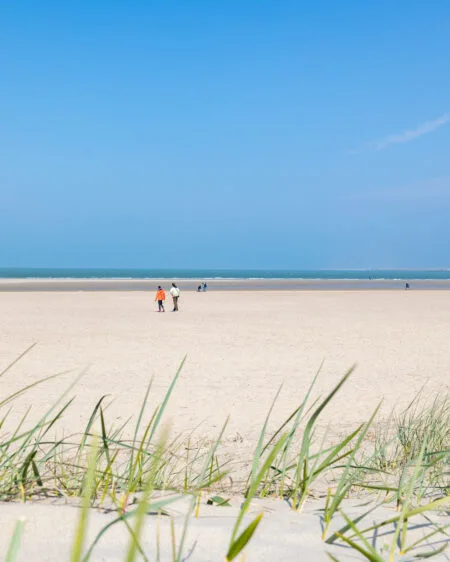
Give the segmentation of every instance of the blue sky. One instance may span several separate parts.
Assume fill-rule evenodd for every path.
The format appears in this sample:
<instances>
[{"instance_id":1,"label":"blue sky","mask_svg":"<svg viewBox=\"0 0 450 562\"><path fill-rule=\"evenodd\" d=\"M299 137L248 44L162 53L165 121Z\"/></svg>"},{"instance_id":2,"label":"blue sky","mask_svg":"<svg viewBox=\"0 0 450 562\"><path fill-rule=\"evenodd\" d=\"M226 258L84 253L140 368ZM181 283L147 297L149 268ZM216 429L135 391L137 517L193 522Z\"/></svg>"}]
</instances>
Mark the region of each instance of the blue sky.
<instances>
[{"instance_id":1,"label":"blue sky","mask_svg":"<svg viewBox=\"0 0 450 562\"><path fill-rule=\"evenodd\" d=\"M450 267L450 4L448 0L371 2L349 1L196 1L18 1L0 6L0 207L0 267L221 267L225 268Z\"/></svg>"}]
</instances>

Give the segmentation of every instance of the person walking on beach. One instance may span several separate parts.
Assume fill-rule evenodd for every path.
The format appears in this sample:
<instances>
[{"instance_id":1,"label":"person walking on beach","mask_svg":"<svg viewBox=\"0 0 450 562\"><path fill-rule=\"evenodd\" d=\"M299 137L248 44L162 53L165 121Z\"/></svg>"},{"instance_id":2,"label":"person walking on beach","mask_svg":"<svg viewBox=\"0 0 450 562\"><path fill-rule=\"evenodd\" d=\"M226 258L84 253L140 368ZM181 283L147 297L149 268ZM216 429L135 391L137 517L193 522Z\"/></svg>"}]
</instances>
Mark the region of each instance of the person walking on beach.
<instances>
[{"instance_id":1,"label":"person walking on beach","mask_svg":"<svg viewBox=\"0 0 450 562\"><path fill-rule=\"evenodd\" d=\"M164 306L164 302L166 298L165 292L160 285L158 287L155 299L158 303L158 312L165 312Z\"/></svg>"},{"instance_id":2,"label":"person walking on beach","mask_svg":"<svg viewBox=\"0 0 450 562\"><path fill-rule=\"evenodd\" d=\"M173 300L173 304L174 308L173 307L173 312L178 311L178 302L180 295L180 291L175 283L172 283L172 288L171 286L170 293L171 295Z\"/></svg>"}]
</instances>

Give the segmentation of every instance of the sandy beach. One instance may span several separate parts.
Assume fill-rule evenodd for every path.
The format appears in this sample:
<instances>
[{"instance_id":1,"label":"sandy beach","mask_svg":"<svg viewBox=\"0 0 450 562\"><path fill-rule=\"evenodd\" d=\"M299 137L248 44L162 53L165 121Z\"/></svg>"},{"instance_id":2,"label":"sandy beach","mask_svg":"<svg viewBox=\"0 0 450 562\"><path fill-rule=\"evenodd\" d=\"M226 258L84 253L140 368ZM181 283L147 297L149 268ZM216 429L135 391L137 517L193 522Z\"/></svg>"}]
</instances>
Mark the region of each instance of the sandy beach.
<instances>
[{"instance_id":1,"label":"sandy beach","mask_svg":"<svg viewBox=\"0 0 450 562\"><path fill-rule=\"evenodd\" d=\"M135 415L149 381L153 377L152 404L160 401L184 356L187 360L170 404L169 415L174 431L190 431L196 428L203 435L215 434L229 415L228 436L251 446L279 386L284 384L271 422L275 428L300 402L318 368L323 363L316 394L326 393L354 363L357 368L343 391L323 414L323 422L336 431L365 419L382 399L381 417L388 416L392 409L406 406L423 387L428 395L444 391L449 385L450 355L447 343L450 333L450 293L443 291L300 291L210 291L206 293L183 292L180 313L156 314L153 292L28 292L0 293L0 359L4 367L30 345L37 342L37 346L2 379L2 393L7 394L46 375L68 370L60 379L33 389L31 395L18 403L15 412L20 415L32 395L33 411L37 412L58 396L80 372L87 370L72 392L77 395L76 405L65 414L64 425L71 431L80 430L100 395L109 394L112 402L108 410L109 419L119 422Z\"/></svg>"},{"instance_id":2,"label":"sandy beach","mask_svg":"<svg viewBox=\"0 0 450 562\"><path fill-rule=\"evenodd\" d=\"M150 409L160 403L183 357L188 356L165 415L173 435L181 432L186 438L192 430L197 438L214 439L229 415L223 449L238 467L248 465L262 425L278 387L283 386L268 428L272 432L301 402L315 373L323 362L314 396L325 395L352 365L358 365L346 385L324 412L319 426L328 429L331 440L368 418L381 400L379 420L385 420L394 409L401 410L422 390L424 398L447 392L449 385L450 291L285 291L183 291L178 312L156 313L153 291L29 291L21 292L0 292L0 359L4 367L33 343L38 344L0 380L3 397L43 377L64 371L64 375L33 389L15 402L9 423L19 419L31 404L34 419L50 406L80 373L85 373L66 397L77 396L59 424L59 433L82 432L97 400L105 393L111 402L106 411L107 423L119 426L132 416L135 420L148 383L152 379ZM286 502L267 499L254 502L245 522L264 511L264 523L248 549L249 560L295 560L299 548L307 560L326 560L329 547L320 540L320 513L324 500L310 500L301 515L290 510ZM26 532L18 560L27 560L38 544L41 560L60 560L68 556L79 511L61 498L54 507L47 502L1 505L2 535L0 545L5 551L18 517L27 517ZM186 548L194 548L194 560L205 562L222 557L242 499L235 496L230 509L202 506L200 518L191 521ZM119 560L126 549L128 534L120 527L119 532L103 538L91 560ZM89 531L89 540L114 517L113 513L93 511ZM150 517L141 543L149 553L154 551L155 519ZM161 560L171 560L169 521L160 523L163 540ZM178 538L184 526L183 508L177 502L172 511ZM378 507L375 515L380 521L393 515L393 506ZM340 560L360 559L344 549L333 547ZM356 518L361 512L361 506L346 507ZM343 522L339 515L333 525L337 529Z\"/></svg>"},{"instance_id":3,"label":"sandy beach","mask_svg":"<svg viewBox=\"0 0 450 562\"><path fill-rule=\"evenodd\" d=\"M185 2L45 2L4 2L0 21L2 60L0 167L0 461L0 562L387 562L450 561L450 159L450 82L448 73L450 2Z\"/></svg>"}]
</instances>

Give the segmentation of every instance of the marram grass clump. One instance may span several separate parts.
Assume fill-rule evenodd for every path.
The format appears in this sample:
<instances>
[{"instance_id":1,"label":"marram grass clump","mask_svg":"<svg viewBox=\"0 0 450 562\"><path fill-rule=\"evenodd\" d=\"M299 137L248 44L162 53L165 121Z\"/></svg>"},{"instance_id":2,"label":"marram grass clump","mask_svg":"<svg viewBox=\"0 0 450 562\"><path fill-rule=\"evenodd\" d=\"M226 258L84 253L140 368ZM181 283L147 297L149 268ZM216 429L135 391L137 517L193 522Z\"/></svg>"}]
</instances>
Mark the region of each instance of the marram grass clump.
<instances>
[{"instance_id":1,"label":"marram grass clump","mask_svg":"<svg viewBox=\"0 0 450 562\"><path fill-rule=\"evenodd\" d=\"M52 438L65 412L74 402L70 394L77 380L63 394L31 427L27 427L27 413L11 432L0 434L0 501L31 501L38 498L81 498L79 523L74 532L71 562L89 561L99 540L117 525L124 525L129 534L129 546L125 560L150 559L141 546L144 519L151 513L161 514L156 518L156 560L160 559L159 517L169 505L187 496L191 498L181 536L176 538L173 525L171 540L172 561L185 560L187 531L191 517L198 516L203 501L223 507L228 501L217 493L226 489L229 494L241 491L245 495L224 556L225 561L240 559L245 548L257 531L263 514L259 514L244 527L244 518L253 499L268 496L283 499L300 515L305 503L328 482L328 488L320 514L323 539L327 548L333 549L339 544L358 552L363 559L377 561L416 560L437 555L447 546L447 541L436 542L436 538L447 537L448 524L437 526L428 515L446 508L450 502L449 457L450 399L442 396L427 404L416 400L403 412L382 426L376 423L377 408L369 419L334 444L325 446L325 437L317 442L318 426L322 412L351 376L354 369L349 370L325 398L310 401L318 374L314 378L306 396L277 430L268 432L270 417L281 389L277 393L263 425L254 453L245 489L231 490L225 478L232 470L232 466L221 462L221 444L227 421L213 442L193 444L179 438L171 440L163 422L164 413L185 361L183 360L168 389L162 403L146 416L151 386L150 381L132 431L128 422L118 429L108 425L105 410L105 396L99 398L83 432L60 439ZM353 520L345 514L344 502L362 491L380 505L393 504L396 510L396 516L364 527L362 521L370 515L372 508ZM106 525L89 545L86 541L90 507L106 505L117 512L117 517ZM0 433L7 424L15 400L33 387L54 377L48 377L0 400ZM6 558L7 562L14 562L19 551L23 525L22 521L17 523ZM411 543L408 538L411 520L426 518L428 533ZM380 530L391 526L390 541L379 543ZM0 378L21 358L23 354L0 373ZM330 560L339 560L339 553L329 551ZM337 531L334 524L338 519L345 522ZM426 547L432 538L436 546Z\"/></svg>"}]
</instances>

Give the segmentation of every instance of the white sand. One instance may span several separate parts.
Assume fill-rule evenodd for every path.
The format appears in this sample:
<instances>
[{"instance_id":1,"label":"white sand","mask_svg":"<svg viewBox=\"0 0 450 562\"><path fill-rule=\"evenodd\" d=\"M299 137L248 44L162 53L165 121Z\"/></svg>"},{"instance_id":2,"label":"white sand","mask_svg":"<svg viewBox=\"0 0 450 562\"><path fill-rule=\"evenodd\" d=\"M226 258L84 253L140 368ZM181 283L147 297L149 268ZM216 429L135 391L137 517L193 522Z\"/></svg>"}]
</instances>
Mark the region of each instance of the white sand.
<instances>
[{"instance_id":1,"label":"white sand","mask_svg":"<svg viewBox=\"0 0 450 562\"><path fill-rule=\"evenodd\" d=\"M256 502L244 520L242 529L263 510L264 516L257 534L249 546L247 560L264 561L299 561L298 552L302 551L305 561L326 562L325 549L320 537L320 524L317 516L310 513L301 516L292 512L281 502ZM34 561L70 561L70 551L79 511L73 507L51 506L43 504L25 505L8 505L8 514L0 509L0 547L5 553L9 538L12 534L15 522L19 517L25 517L26 521L18 562ZM200 518L191 518L184 553L185 557L193 549L190 561L195 562L208 562L224 560L232 530L238 513L238 506L217 508L204 505L200 511ZM121 562L125 560L130 537L122 522L109 530L93 552L92 561ZM149 516L145 524L141 544L149 560L156 560L156 516ZM90 515L88 539L85 546L90 545L101 528L118 516L114 513L106 514L93 510ZM168 516L160 519L161 562L172 562L170 525ZM184 523L184 511L187 501L168 510L175 519L176 541L180 540ZM36 559L36 552L40 553Z\"/></svg>"},{"instance_id":2,"label":"white sand","mask_svg":"<svg viewBox=\"0 0 450 562\"><path fill-rule=\"evenodd\" d=\"M17 418L32 401L35 416L50 405L84 367L90 369L72 392L78 398L61 423L69 431L82 430L95 403L102 394L110 394L114 401L108 410L108 419L118 423L137 413L148 380L154 376L151 405L160 402L184 354L189 355L168 411L174 430L190 430L201 424L199 433L214 436L228 415L232 417L225 437L238 454L248 456L278 386L285 383L271 422L274 429L299 403L322 360L326 361L315 394L328 391L354 362L359 366L343 391L324 413L322 424L330 423L336 433L368 417L379 401L383 398L382 417L407 404L424 386L427 395L448 390L450 365L450 291L348 292L231 292L183 293L179 313L154 313L153 295L141 292L75 293L42 292L0 293L0 362L4 367L34 341L39 345L0 380L2 398L47 374L69 369L72 373L35 389L15 406L14 414ZM29 519L20 560L66 560L78 510L44 505L21 506L1 505L1 549L4 553L15 519L23 514ZM248 560L298 560L301 551L305 560L326 560L314 504L301 516L285 510L285 504L276 503L249 551ZM233 519L218 508L209 510L203 519L193 522L190 543L198 536L200 541L192 560L216 560L223 556ZM129 538L123 528L102 544L94 560L118 560ZM153 549L155 526L149 519L143 544ZM109 516L93 513L90 536L105 523ZM344 560L357 559L340 550L336 553ZM178 533L183 522L177 519Z\"/></svg>"},{"instance_id":3,"label":"white sand","mask_svg":"<svg viewBox=\"0 0 450 562\"><path fill-rule=\"evenodd\" d=\"M324 503L309 502L302 513L293 512L285 502L265 499L254 501L242 523L241 531L259 514L263 513L262 520L247 548L245 557L239 556L237 560L264 562L327 562L327 552L334 554L341 562L362 561L361 555L341 544L327 545L321 539L320 511ZM75 507L38 503L3 505L0 511L0 550L5 553L17 519L25 517L25 526L17 561L64 562L70 560L70 553L79 513ZM198 519L190 517L182 560L194 562L214 562L223 560L227 551L232 530L239 510L239 501L233 501L232 507L216 507L201 505ZM122 522L109 529L95 547L90 560L94 562L124 562L131 537ZM156 560L157 515L150 515L146 518L140 543L149 560ZM117 514L91 510L85 547L89 547L101 529L116 518ZM162 517L159 523L161 562L172 562L170 517ZM166 510L174 519L175 537L178 546L182 533L189 501L182 500ZM407 538L408 546L435 529L423 517L417 517L410 523ZM375 522L380 522L395 516L395 510L379 506L360 522L360 528L369 527ZM391 524L373 535L373 543L380 550L385 545L390 545L394 535L394 528ZM362 507L355 502L348 502L345 507L346 514L354 519L374 506L366 504ZM445 544L445 536L433 537L414 552L435 550ZM343 517L337 515L330 529L330 534L344 526ZM448 523L448 516L436 514L430 517L436 524L442 526ZM432 559L438 562L449 561L448 556L445 552Z\"/></svg>"},{"instance_id":4,"label":"white sand","mask_svg":"<svg viewBox=\"0 0 450 562\"><path fill-rule=\"evenodd\" d=\"M404 406L425 386L428 394L448 390L450 367L450 291L396 292L231 292L183 293L179 313L156 314L152 294L136 292L98 293L0 293L0 364L5 365L35 341L39 345L0 381L3 396L46 375L69 369L71 374L36 389L20 403L23 410L33 397L33 411L37 412L54 400L76 375L88 366L88 372L76 387L77 402L65 415L64 424L71 430L81 430L98 398L107 392L115 400L108 411L109 420L124 420L138 410L149 378L154 377L151 405L160 401L184 355L189 356L170 404L169 415L176 429L192 429L201 423L201 432L211 435L219 430L227 416L231 416L227 437L232 437L237 432L246 440L254 440L279 385L284 384L273 418L273 427L284 419L300 402L316 370L325 361L317 389L322 394L333 386L351 365L358 363L357 369L341 393L324 413L323 423L330 422L335 430L367 418L378 402L383 399L382 415L388 415L394 406Z\"/></svg>"}]
</instances>

